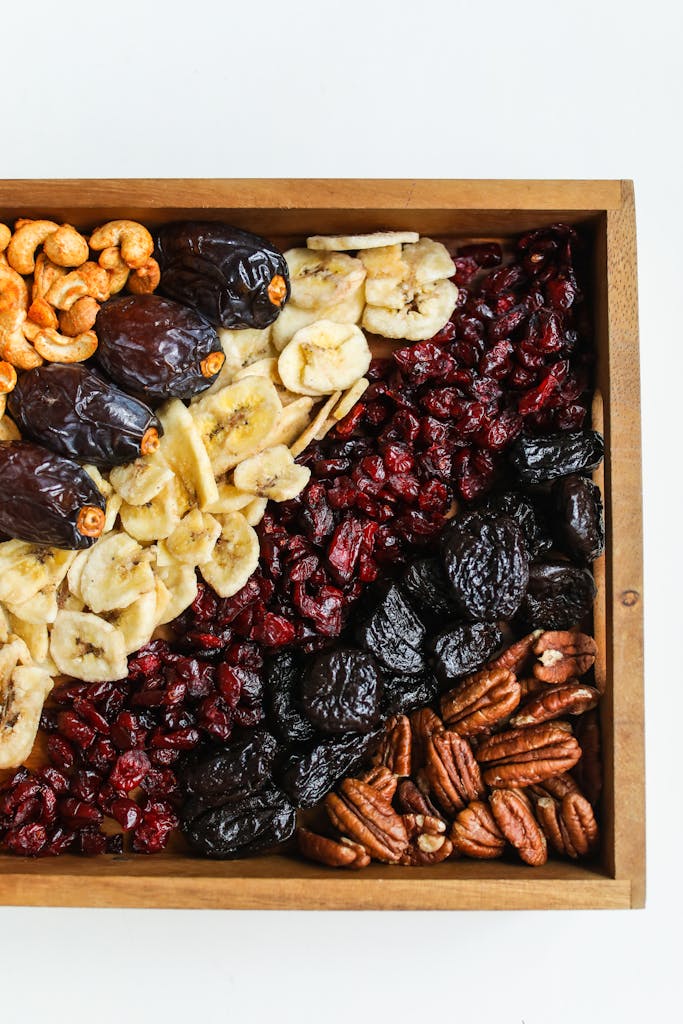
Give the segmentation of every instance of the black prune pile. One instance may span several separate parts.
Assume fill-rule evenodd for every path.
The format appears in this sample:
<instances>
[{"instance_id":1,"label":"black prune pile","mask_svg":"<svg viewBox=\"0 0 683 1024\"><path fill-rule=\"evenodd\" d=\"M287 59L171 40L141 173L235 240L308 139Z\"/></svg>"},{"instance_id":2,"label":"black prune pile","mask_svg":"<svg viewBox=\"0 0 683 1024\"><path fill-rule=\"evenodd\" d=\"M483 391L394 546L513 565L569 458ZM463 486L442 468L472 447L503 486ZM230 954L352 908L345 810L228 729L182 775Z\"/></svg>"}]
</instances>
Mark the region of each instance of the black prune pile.
<instances>
[{"instance_id":1,"label":"black prune pile","mask_svg":"<svg viewBox=\"0 0 683 1024\"><path fill-rule=\"evenodd\" d=\"M218 859L235 859L265 851L292 837L296 827L296 808L281 790L271 785L240 801L223 805L184 823L183 831L191 849L201 856Z\"/></svg>"},{"instance_id":2,"label":"black prune pile","mask_svg":"<svg viewBox=\"0 0 683 1024\"><path fill-rule=\"evenodd\" d=\"M181 776L183 789L193 806L204 809L236 801L261 789L270 779L277 747L276 739L265 729L259 728L235 737L229 745L208 753L186 767Z\"/></svg>"},{"instance_id":3,"label":"black prune pile","mask_svg":"<svg viewBox=\"0 0 683 1024\"><path fill-rule=\"evenodd\" d=\"M378 668L372 657L364 652L346 648L338 649L318 655L303 681L301 699L303 710L310 722L321 732L339 734L350 732L367 733L376 725L380 712L380 701L382 686Z\"/></svg>"},{"instance_id":4,"label":"black prune pile","mask_svg":"<svg viewBox=\"0 0 683 1024\"><path fill-rule=\"evenodd\" d=\"M396 584L390 584L377 589L371 611L362 618L356 629L356 636L360 646L372 654L384 668L393 673L411 675L417 675L425 669L424 648L426 633L424 625Z\"/></svg>"},{"instance_id":5,"label":"black prune pile","mask_svg":"<svg viewBox=\"0 0 683 1024\"><path fill-rule=\"evenodd\" d=\"M511 618L516 612L524 595L528 579L528 557L522 529L509 517L491 519L474 511L455 517L444 541L444 556L445 566L462 617L472 621L494 621Z\"/></svg>"},{"instance_id":6,"label":"black prune pile","mask_svg":"<svg viewBox=\"0 0 683 1024\"><path fill-rule=\"evenodd\" d=\"M417 612L428 622L443 621L457 617L458 610L454 595L441 561L435 557L420 559L408 566L401 578L400 586Z\"/></svg>"},{"instance_id":7,"label":"black prune pile","mask_svg":"<svg viewBox=\"0 0 683 1024\"><path fill-rule=\"evenodd\" d=\"M430 640L429 647L434 659L434 672L443 687L451 685L460 677L478 670L493 654L497 648L501 646L503 637L499 628L493 623L460 624L442 631Z\"/></svg>"},{"instance_id":8,"label":"black prune pile","mask_svg":"<svg viewBox=\"0 0 683 1024\"><path fill-rule=\"evenodd\" d=\"M513 491L508 491L491 498L477 510L481 513L493 517L506 516L514 520L522 530L529 559L534 560L538 558L552 547L552 538L545 514L541 507L541 499L539 495L532 496Z\"/></svg>"},{"instance_id":9,"label":"black prune pile","mask_svg":"<svg viewBox=\"0 0 683 1024\"><path fill-rule=\"evenodd\" d=\"M529 629L568 629L580 623L591 610L597 591L593 577L589 570L577 567L569 563L554 562L550 563L535 563L530 566L528 589L519 611L519 616Z\"/></svg>"},{"instance_id":10,"label":"black prune pile","mask_svg":"<svg viewBox=\"0 0 683 1024\"><path fill-rule=\"evenodd\" d=\"M603 553L605 545L605 531L602 502L599 487L586 477L575 475L559 479L553 486L552 494L555 512L553 525L557 542L560 548L572 558L582 563L592 563Z\"/></svg>"},{"instance_id":11,"label":"black prune pile","mask_svg":"<svg viewBox=\"0 0 683 1024\"><path fill-rule=\"evenodd\" d=\"M340 779L354 771L364 760L376 742L376 733L349 733L341 736L329 738L313 744L302 751L292 752L277 774L277 781L284 791L299 808L310 808L320 801Z\"/></svg>"},{"instance_id":12,"label":"black prune pile","mask_svg":"<svg viewBox=\"0 0 683 1024\"><path fill-rule=\"evenodd\" d=\"M594 430L584 430L537 436L522 436L512 445L509 455L510 462L523 482L527 484L535 484L553 480L570 474L591 471L598 467L604 458L604 442L601 434Z\"/></svg>"},{"instance_id":13,"label":"black prune pile","mask_svg":"<svg viewBox=\"0 0 683 1024\"><path fill-rule=\"evenodd\" d=\"M383 715L388 716L396 714L407 714L431 703L438 696L439 688L437 680L430 669L426 669L417 676L384 674L382 707Z\"/></svg>"},{"instance_id":14,"label":"black prune pile","mask_svg":"<svg viewBox=\"0 0 683 1024\"><path fill-rule=\"evenodd\" d=\"M265 687L266 699L266 709L273 731L285 744L305 743L314 737L314 727L300 709L301 684L306 668L305 660L299 653L289 649L279 651L267 662Z\"/></svg>"}]
</instances>

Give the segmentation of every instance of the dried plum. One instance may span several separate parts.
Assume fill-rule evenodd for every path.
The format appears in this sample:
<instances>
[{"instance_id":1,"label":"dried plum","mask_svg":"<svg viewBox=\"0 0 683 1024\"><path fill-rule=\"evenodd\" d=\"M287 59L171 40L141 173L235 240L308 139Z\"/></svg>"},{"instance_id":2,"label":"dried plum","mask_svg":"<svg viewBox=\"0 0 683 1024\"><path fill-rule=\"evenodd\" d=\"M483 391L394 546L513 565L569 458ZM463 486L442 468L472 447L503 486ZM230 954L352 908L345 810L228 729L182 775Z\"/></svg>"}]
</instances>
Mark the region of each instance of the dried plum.
<instances>
[{"instance_id":1,"label":"dried plum","mask_svg":"<svg viewBox=\"0 0 683 1024\"><path fill-rule=\"evenodd\" d=\"M277 750L276 739L264 729L256 729L241 736L233 738L228 746L218 750L212 751L188 766L179 774L184 792L189 799L184 812L186 818L193 817L207 809L242 800L263 788L269 780Z\"/></svg>"},{"instance_id":2,"label":"dried plum","mask_svg":"<svg viewBox=\"0 0 683 1024\"><path fill-rule=\"evenodd\" d=\"M200 311L212 324L225 328L265 328L276 319L281 308L289 297L289 280L286 262L281 252L265 239L218 222L178 222L160 227L156 237L156 253L161 271L160 292Z\"/></svg>"},{"instance_id":3,"label":"dried plum","mask_svg":"<svg viewBox=\"0 0 683 1024\"><path fill-rule=\"evenodd\" d=\"M339 779L351 773L360 765L375 743L376 733L366 734L351 733L325 740L301 752L292 753L283 766L277 778L278 783L297 806L301 808L313 807L330 791Z\"/></svg>"},{"instance_id":4,"label":"dried plum","mask_svg":"<svg viewBox=\"0 0 683 1024\"><path fill-rule=\"evenodd\" d=\"M303 711L311 723L322 732L340 734L348 732L369 732L377 722L380 710L381 680L377 666L373 658L364 652L348 648L338 649L318 655L302 683L301 698Z\"/></svg>"},{"instance_id":5,"label":"dried plum","mask_svg":"<svg viewBox=\"0 0 683 1024\"><path fill-rule=\"evenodd\" d=\"M512 490L491 498L479 509L481 513L495 517L506 516L513 519L520 527L523 533L529 558L533 561L553 546L549 528L541 504L541 496L531 497Z\"/></svg>"},{"instance_id":6,"label":"dried plum","mask_svg":"<svg viewBox=\"0 0 683 1024\"><path fill-rule=\"evenodd\" d=\"M434 656L434 671L440 683L445 686L453 684L458 678L477 670L485 663L502 643L502 633L494 623L475 623L455 626L441 632L430 640L429 646Z\"/></svg>"},{"instance_id":7,"label":"dried plum","mask_svg":"<svg viewBox=\"0 0 683 1024\"><path fill-rule=\"evenodd\" d=\"M529 484L534 484L552 480L574 473L592 471L602 462L604 455L604 442L601 434L593 430L571 431L532 437L523 435L510 448L510 461L522 481Z\"/></svg>"},{"instance_id":8,"label":"dried plum","mask_svg":"<svg viewBox=\"0 0 683 1024\"><path fill-rule=\"evenodd\" d=\"M0 441L0 531L15 539L67 549L89 548L102 533L105 521L105 500L88 473L77 463L47 450L41 446L27 441Z\"/></svg>"},{"instance_id":9,"label":"dried plum","mask_svg":"<svg viewBox=\"0 0 683 1024\"><path fill-rule=\"evenodd\" d=\"M213 809L190 821L185 821L183 831L193 852L205 857L221 859L233 859L250 855L269 849L290 838L296 828L296 808L281 791L272 785L245 799Z\"/></svg>"},{"instance_id":10,"label":"dried plum","mask_svg":"<svg viewBox=\"0 0 683 1024\"><path fill-rule=\"evenodd\" d=\"M420 673L425 667L423 651L426 633L425 627L396 584L389 584L376 592L371 602L375 605L357 627L356 634L359 644L373 655L390 672L413 675Z\"/></svg>"},{"instance_id":11,"label":"dried plum","mask_svg":"<svg viewBox=\"0 0 683 1024\"><path fill-rule=\"evenodd\" d=\"M108 377L131 394L138 395L155 405L171 397L188 399L209 387L222 367L225 356L216 330L199 312L155 294L126 296L105 303L98 314L95 328L99 341L96 359Z\"/></svg>"},{"instance_id":12,"label":"dried plum","mask_svg":"<svg viewBox=\"0 0 683 1024\"><path fill-rule=\"evenodd\" d=\"M400 581L401 588L417 611L428 619L430 623L436 620L454 619L457 615L457 607L450 584L440 561L435 558L423 558L413 563L407 568Z\"/></svg>"},{"instance_id":13,"label":"dried plum","mask_svg":"<svg viewBox=\"0 0 683 1024\"><path fill-rule=\"evenodd\" d=\"M300 692L301 682L305 669L300 655L294 651L284 650L277 653L268 663L266 670L266 705L272 727L277 736L286 743L300 743L309 741L314 735L313 725L299 710L297 696Z\"/></svg>"},{"instance_id":14,"label":"dried plum","mask_svg":"<svg viewBox=\"0 0 683 1024\"><path fill-rule=\"evenodd\" d=\"M148 406L122 391L82 365L51 363L35 368L23 374L8 398L9 410L23 435L66 457L101 466L111 466L128 462L156 450L162 429L159 421Z\"/></svg>"},{"instance_id":15,"label":"dried plum","mask_svg":"<svg viewBox=\"0 0 683 1024\"><path fill-rule=\"evenodd\" d=\"M522 620L530 628L553 629L568 629L579 624L591 610L597 590L593 577L587 569L578 568L568 563L535 563L530 566L528 589L519 613Z\"/></svg>"},{"instance_id":16,"label":"dried plum","mask_svg":"<svg viewBox=\"0 0 683 1024\"><path fill-rule=\"evenodd\" d=\"M553 487L552 493L555 509L555 517L553 523L557 542L560 548L571 557L581 563L591 563L603 553L605 545L605 531L602 502L599 487L588 478L576 474L557 481Z\"/></svg>"},{"instance_id":17,"label":"dried plum","mask_svg":"<svg viewBox=\"0 0 683 1024\"><path fill-rule=\"evenodd\" d=\"M439 691L438 682L430 670L426 669L417 676L401 675L384 675L382 710L384 715L406 714L430 704L435 698Z\"/></svg>"},{"instance_id":18,"label":"dried plum","mask_svg":"<svg viewBox=\"0 0 683 1024\"><path fill-rule=\"evenodd\" d=\"M494 519L472 512L455 518L444 542L444 558L447 575L453 587L457 603L463 616L472 621L495 621L512 617L516 612L525 593L528 577L528 557L522 531L516 522L508 517Z\"/></svg>"}]
</instances>

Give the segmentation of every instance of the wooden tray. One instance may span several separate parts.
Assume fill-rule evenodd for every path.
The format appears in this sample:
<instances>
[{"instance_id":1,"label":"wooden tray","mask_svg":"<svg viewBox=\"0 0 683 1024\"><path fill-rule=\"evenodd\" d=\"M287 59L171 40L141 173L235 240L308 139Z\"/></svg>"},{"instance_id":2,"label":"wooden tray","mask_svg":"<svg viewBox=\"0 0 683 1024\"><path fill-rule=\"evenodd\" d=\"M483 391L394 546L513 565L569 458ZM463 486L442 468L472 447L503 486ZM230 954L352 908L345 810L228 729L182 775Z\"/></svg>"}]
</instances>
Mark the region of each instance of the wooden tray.
<instances>
[{"instance_id":1,"label":"wooden tray","mask_svg":"<svg viewBox=\"0 0 683 1024\"><path fill-rule=\"evenodd\" d=\"M604 470L607 552L596 568L599 592L594 613L606 692L601 704L605 782L601 812L602 848L599 863L585 866L551 860L543 869L499 862L450 862L434 868L414 869L374 865L358 874L319 868L285 855L235 862L210 862L175 854L86 858L70 856L32 861L0 855L0 903L19 905L237 908L416 909L629 908L645 905L642 620L642 547L640 426L635 217L632 182L621 181L294 180L119 180L7 181L0 184L0 220L11 223L16 216L44 216L86 228L113 217L135 218L151 225L181 217L222 219L289 245L311 233L400 228L453 239L500 239L560 220L579 225L593 242L593 296L598 386L603 395L606 454Z\"/></svg>"}]
</instances>

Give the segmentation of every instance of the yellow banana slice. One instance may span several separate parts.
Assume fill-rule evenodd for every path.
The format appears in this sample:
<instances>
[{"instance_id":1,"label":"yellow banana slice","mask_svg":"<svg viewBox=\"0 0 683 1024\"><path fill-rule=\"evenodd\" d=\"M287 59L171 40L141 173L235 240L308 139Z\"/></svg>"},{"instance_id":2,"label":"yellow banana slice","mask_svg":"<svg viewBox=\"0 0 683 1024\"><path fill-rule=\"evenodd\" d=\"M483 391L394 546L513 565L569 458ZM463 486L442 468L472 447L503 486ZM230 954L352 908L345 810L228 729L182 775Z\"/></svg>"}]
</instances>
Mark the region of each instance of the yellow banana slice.
<instances>
[{"instance_id":1,"label":"yellow banana slice","mask_svg":"<svg viewBox=\"0 0 683 1024\"><path fill-rule=\"evenodd\" d=\"M314 417L303 432L290 446L290 453L295 459L315 439L317 434L330 415L332 410L338 403L342 395L342 391L336 391L318 408Z\"/></svg>"},{"instance_id":2,"label":"yellow banana slice","mask_svg":"<svg viewBox=\"0 0 683 1024\"><path fill-rule=\"evenodd\" d=\"M18 665L12 652L8 658L0 659L5 664L0 664L0 769L14 768L23 763L29 756L33 747L45 699L53 687L53 679L45 670L34 666ZM2 650L6 651L13 646L9 644Z\"/></svg>"},{"instance_id":3,"label":"yellow banana slice","mask_svg":"<svg viewBox=\"0 0 683 1024\"><path fill-rule=\"evenodd\" d=\"M10 540L0 544L0 601L20 604L29 600L50 583L58 585L64 577L76 553L59 549L17 540Z\"/></svg>"},{"instance_id":4,"label":"yellow banana slice","mask_svg":"<svg viewBox=\"0 0 683 1024\"><path fill-rule=\"evenodd\" d=\"M371 353L363 332L356 325L340 324L324 319L298 331L279 356L278 367L282 381L290 391L306 395L320 396L348 388L367 372L371 359Z\"/></svg>"},{"instance_id":5,"label":"yellow banana slice","mask_svg":"<svg viewBox=\"0 0 683 1024\"><path fill-rule=\"evenodd\" d=\"M127 675L127 663L124 637L117 628L96 614L60 610L51 631L50 654L61 673L89 682L118 680Z\"/></svg>"},{"instance_id":6,"label":"yellow banana slice","mask_svg":"<svg viewBox=\"0 0 683 1024\"><path fill-rule=\"evenodd\" d=\"M409 266L410 275L417 285L431 284L443 279L452 277L456 271L455 264L445 245L424 236L415 243L404 245L402 252L402 259Z\"/></svg>"},{"instance_id":7,"label":"yellow banana slice","mask_svg":"<svg viewBox=\"0 0 683 1024\"><path fill-rule=\"evenodd\" d=\"M80 583L84 567L92 549L87 549L78 552L76 557L69 568L66 576L69 592L78 600L83 601Z\"/></svg>"},{"instance_id":8,"label":"yellow banana slice","mask_svg":"<svg viewBox=\"0 0 683 1024\"><path fill-rule=\"evenodd\" d=\"M342 396L339 402L331 411L331 415L334 420L339 421L347 415L362 396L368 387L370 382L367 378L362 378L352 385Z\"/></svg>"},{"instance_id":9,"label":"yellow banana slice","mask_svg":"<svg viewBox=\"0 0 683 1024\"><path fill-rule=\"evenodd\" d=\"M57 595L57 588L55 584L50 582L27 601L19 603L7 602L7 610L13 616L27 623L38 625L44 625L54 622L58 610Z\"/></svg>"},{"instance_id":10,"label":"yellow banana slice","mask_svg":"<svg viewBox=\"0 0 683 1024\"><path fill-rule=\"evenodd\" d=\"M164 430L159 449L163 458L173 471L180 479L191 499L203 510L217 498L217 490L210 459L195 421L189 411L180 400L174 398L165 403L159 410L157 414Z\"/></svg>"},{"instance_id":11,"label":"yellow banana slice","mask_svg":"<svg viewBox=\"0 0 683 1024\"><path fill-rule=\"evenodd\" d=\"M408 231L380 231L374 233L351 235L336 235L326 236L316 235L307 237L307 248L315 250L338 251L355 251L403 243L416 243L419 239L419 233Z\"/></svg>"},{"instance_id":12,"label":"yellow banana slice","mask_svg":"<svg viewBox=\"0 0 683 1024\"><path fill-rule=\"evenodd\" d=\"M268 438L268 447L284 444L289 445L299 436L309 423L314 402L314 398L307 396L298 396L284 407L273 430Z\"/></svg>"},{"instance_id":13,"label":"yellow banana slice","mask_svg":"<svg viewBox=\"0 0 683 1024\"><path fill-rule=\"evenodd\" d=\"M111 494L113 489L110 483L102 475L98 467L90 464L84 464L82 468L86 471L102 494L107 497Z\"/></svg>"},{"instance_id":14,"label":"yellow banana slice","mask_svg":"<svg viewBox=\"0 0 683 1024\"><path fill-rule=\"evenodd\" d=\"M110 482L115 490L128 505L143 505L153 500L173 477L173 472L157 452L152 455L143 456L126 465L116 466L111 469L109 476Z\"/></svg>"},{"instance_id":15,"label":"yellow banana slice","mask_svg":"<svg viewBox=\"0 0 683 1024\"><path fill-rule=\"evenodd\" d=\"M310 468L296 464L292 455L286 445L282 444L267 449L241 462L234 471L235 485L260 497L277 501L286 501L292 499L304 489L311 476Z\"/></svg>"},{"instance_id":16,"label":"yellow banana slice","mask_svg":"<svg viewBox=\"0 0 683 1024\"><path fill-rule=\"evenodd\" d=\"M217 501L212 504L207 511L213 514L225 514L243 509L246 506L253 500L254 495L242 491L224 477L217 479L219 496Z\"/></svg>"},{"instance_id":17,"label":"yellow banana slice","mask_svg":"<svg viewBox=\"0 0 683 1024\"><path fill-rule=\"evenodd\" d=\"M11 628L7 612L1 604L0 607L0 645L5 644L9 639Z\"/></svg>"},{"instance_id":18,"label":"yellow banana slice","mask_svg":"<svg viewBox=\"0 0 683 1024\"><path fill-rule=\"evenodd\" d=\"M185 509L182 493L178 479L173 477L164 485L159 493L145 504L137 505L122 504L119 512L122 526L127 533L141 543L147 543L167 537L176 528Z\"/></svg>"},{"instance_id":19,"label":"yellow banana slice","mask_svg":"<svg viewBox=\"0 0 683 1024\"><path fill-rule=\"evenodd\" d=\"M105 519L103 529L103 535L110 532L114 529L122 504L122 497L113 491L106 500L105 511Z\"/></svg>"},{"instance_id":20,"label":"yellow banana slice","mask_svg":"<svg viewBox=\"0 0 683 1024\"><path fill-rule=\"evenodd\" d=\"M274 426L282 408L276 389L271 380L258 376L249 376L228 386L218 393L196 403L191 409L191 416L205 446L214 474L219 475L235 465L243 458L260 450ZM212 477L215 493L211 500L199 505L203 509L217 499L217 488Z\"/></svg>"},{"instance_id":21,"label":"yellow banana slice","mask_svg":"<svg viewBox=\"0 0 683 1024\"><path fill-rule=\"evenodd\" d=\"M225 361L217 378L208 389L192 400L193 404L205 397L216 393L232 382L237 372L253 363L273 355L274 351L270 340L271 327L262 330L252 329L217 329L225 356Z\"/></svg>"},{"instance_id":22,"label":"yellow banana slice","mask_svg":"<svg viewBox=\"0 0 683 1024\"><path fill-rule=\"evenodd\" d=\"M390 339L404 339L410 341L426 340L430 338L445 326L454 310L458 293L457 287L449 280L444 279L421 287L415 291L412 301L400 309L370 305L366 305L361 325L369 332Z\"/></svg>"},{"instance_id":23,"label":"yellow banana slice","mask_svg":"<svg viewBox=\"0 0 683 1024\"><path fill-rule=\"evenodd\" d=\"M254 362L236 372L233 383L246 377L260 376L270 380L277 386L281 386L282 384L277 367L277 357L273 356Z\"/></svg>"},{"instance_id":24,"label":"yellow banana slice","mask_svg":"<svg viewBox=\"0 0 683 1024\"><path fill-rule=\"evenodd\" d=\"M245 519L250 526L254 527L258 525L263 518L267 505L267 499L263 498L255 498L252 502L241 511Z\"/></svg>"},{"instance_id":25,"label":"yellow banana slice","mask_svg":"<svg viewBox=\"0 0 683 1024\"><path fill-rule=\"evenodd\" d=\"M308 248L293 248L284 253L288 267L291 287L291 301L296 307L306 310L320 309L334 305L346 299L360 287L365 277L365 270L360 260L336 251L316 252Z\"/></svg>"},{"instance_id":26,"label":"yellow banana slice","mask_svg":"<svg viewBox=\"0 0 683 1024\"><path fill-rule=\"evenodd\" d=\"M362 286L346 299L333 306L312 310L302 310L290 303L282 310L272 328L272 337L273 347L280 353L297 331L309 325L319 319L327 319L339 323L359 323L365 306L365 288Z\"/></svg>"},{"instance_id":27,"label":"yellow banana slice","mask_svg":"<svg viewBox=\"0 0 683 1024\"><path fill-rule=\"evenodd\" d=\"M142 594L154 589L154 577L149 561L149 554L131 537L124 533L113 533L103 538L90 550L90 554L83 567L79 583L82 598L87 606L95 613L124 608L131 604Z\"/></svg>"},{"instance_id":28,"label":"yellow banana slice","mask_svg":"<svg viewBox=\"0 0 683 1024\"><path fill-rule=\"evenodd\" d=\"M155 581L154 589L146 592L125 608L103 613L102 618L115 627L123 636L126 655L130 654L137 650L149 641L156 627L159 618L157 611L158 592Z\"/></svg>"},{"instance_id":29,"label":"yellow banana slice","mask_svg":"<svg viewBox=\"0 0 683 1024\"><path fill-rule=\"evenodd\" d=\"M170 595L170 599L159 619L158 624L162 625L171 621L183 612L195 599L198 589L198 582L194 567L171 560L169 564L162 564L158 563L157 574Z\"/></svg>"},{"instance_id":30,"label":"yellow banana slice","mask_svg":"<svg viewBox=\"0 0 683 1024\"><path fill-rule=\"evenodd\" d=\"M166 539L165 546L170 555L179 561L195 566L205 562L209 560L221 532L220 524L213 516L207 513L203 513L197 508L187 513L172 533Z\"/></svg>"},{"instance_id":31,"label":"yellow banana slice","mask_svg":"<svg viewBox=\"0 0 683 1024\"><path fill-rule=\"evenodd\" d=\"M216 544L211 560L199 566L199 570L207 583L223 598L231 597L244 586L258 565L259 551L258 537L241 512L235 512L221 517L221 535Z\"/></svg>"},{"instance_id":32,"label":"yellow banana slice","mask_svg":"<svg viewBox=\"0 0 683 1024\"><path fill-rule=\"evenodd\" d=\"M49 656L49 632L47 624L37 624L25 621L11 615L11 625L14 634L24 641L29 651L33 662L43 667Z\"/></svg>"}]
</instances>

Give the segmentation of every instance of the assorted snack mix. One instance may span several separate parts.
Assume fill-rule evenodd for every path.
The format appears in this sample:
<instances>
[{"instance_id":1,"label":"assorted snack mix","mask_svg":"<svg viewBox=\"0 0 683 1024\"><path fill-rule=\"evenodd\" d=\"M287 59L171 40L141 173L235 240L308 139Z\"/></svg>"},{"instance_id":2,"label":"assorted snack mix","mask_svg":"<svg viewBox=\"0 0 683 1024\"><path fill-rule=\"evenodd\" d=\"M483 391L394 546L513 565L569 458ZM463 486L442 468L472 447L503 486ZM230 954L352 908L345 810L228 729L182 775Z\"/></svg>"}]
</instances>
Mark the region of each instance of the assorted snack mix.
<instances>
[{"instance_id":1,"label":"assorted snack mix","mask_svg":"<svg viewBox=\"0 0 683 1024\"><path fill-rule=\"evenodd\" d=\"M580 237L562 223L529 232L507 250L489 240L453 247L408 231L313 237L283 254L267 240L218 222L179 222L151 231L132 220L111 220L86 236L68 224L22 218L0 233L0 851L21 855L156 853L167 847L202 856L233 859L280 847L330 867L362 868L372 861L422 867L453 858L517 857L527 865L597 854L600 787L599 676L590 624L596 589L591 567L604 549L603 502L590 476L603 459L603 438L590 426L593 351Z\"/></svg>"}]
</instances>

